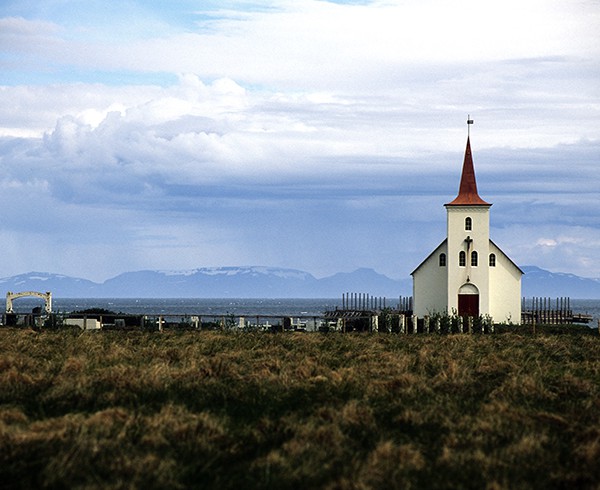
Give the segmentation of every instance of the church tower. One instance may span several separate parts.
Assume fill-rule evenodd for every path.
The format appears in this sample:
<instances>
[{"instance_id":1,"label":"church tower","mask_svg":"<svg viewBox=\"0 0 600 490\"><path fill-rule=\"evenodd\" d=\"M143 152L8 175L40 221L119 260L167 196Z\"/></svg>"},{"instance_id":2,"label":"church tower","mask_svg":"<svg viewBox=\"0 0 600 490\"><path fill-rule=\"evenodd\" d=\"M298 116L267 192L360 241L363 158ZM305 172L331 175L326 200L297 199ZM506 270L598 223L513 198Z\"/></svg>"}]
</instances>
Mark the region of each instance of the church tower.
<instances>
[{"instance_id":1,"label":"church tower","mask_svg":"<svg viewBox=\"0 0 600 490\"><path fill-rule=\"evenodd\" d=\"M457 311L459 315L476 316L489 314L489 268L487 262L489 254L489 214L491 205L482 199L478 194L469 136L467 140L458 195L454 200L446 204L447 214L447 247L448 287L447 308L449 312Z\"/></svg>"},{"instance_id":2,"label":"church tower","mask_svg":"<svg viewBox=\"0 0 600 490\"><path fill-rule=\"evenodd\" d=\"M492 205L481 198L478 193L469 134L468 134L458 194L455 199L445 205L447 216L447 237L413 272L413 313L419 317L436 314L457 314L461 316L489 316L498 322L521 323L521 270L490 238L490 209ZM472 124L472 120L468 119L467 124Z\"/></svg>"}]
</instances>

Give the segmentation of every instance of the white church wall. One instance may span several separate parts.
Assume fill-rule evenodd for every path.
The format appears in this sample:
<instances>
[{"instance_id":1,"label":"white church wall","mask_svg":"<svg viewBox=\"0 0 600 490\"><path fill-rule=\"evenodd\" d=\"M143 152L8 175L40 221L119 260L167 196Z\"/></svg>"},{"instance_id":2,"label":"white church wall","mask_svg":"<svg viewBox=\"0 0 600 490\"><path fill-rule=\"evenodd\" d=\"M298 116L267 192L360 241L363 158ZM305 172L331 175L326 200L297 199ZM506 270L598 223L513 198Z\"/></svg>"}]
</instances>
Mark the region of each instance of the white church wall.
<instances>
[{"instance_id":1,"label":"white church wall","mask_svg":"<svg viewBox=\"0 0 600 490\"><path fill-rule=\"evenodd\" d=\"M491 300L490 309L490 314L495 322L510 322L514 324L521 324L521 279L522 273L508 257L492 242L490 245L490 253L495 254L496 260L496 267L489 267L490 273L490 296Z\"/></svg>"},{"instance_id":2,"label":"white church wall","mask_svg":"<svg viewBox=\"0 0 600 490\"><path fill-rule=\"evenodd\" d=\"M447 311L446 290L448 266L439 266L439 255L442 253L446 254L446 265L447 263L447 253L446 242L443 242L413 273L413 314L422 317L436 313L444 313Z\"/></svg>"}]
</instances>

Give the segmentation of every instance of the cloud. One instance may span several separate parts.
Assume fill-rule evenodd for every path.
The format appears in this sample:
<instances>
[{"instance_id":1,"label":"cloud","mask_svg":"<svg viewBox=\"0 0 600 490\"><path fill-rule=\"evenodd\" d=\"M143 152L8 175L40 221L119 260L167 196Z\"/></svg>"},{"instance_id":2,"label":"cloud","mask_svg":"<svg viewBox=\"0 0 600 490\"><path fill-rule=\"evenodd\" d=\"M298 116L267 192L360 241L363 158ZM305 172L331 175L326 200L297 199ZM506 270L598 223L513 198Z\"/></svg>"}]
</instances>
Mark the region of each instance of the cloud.
<instances>
[{"instance_id":1,"label":"cloud","mask_svg":"<svg viewBox=\"0 0 600 490\"><path fill-rule=\"evenodd\" d=\"M244 13L226 11L212 12L216 16L210 23L210 31L191 32L172 37L143 41L111 59L113 63L127 64L132 53L138 69L148 69L148 53L152 53L153 67L161 66L167 71L194 71L217 77L227 74L241 80L264 84L268 82L313 84L320 81L330 84L367 84L377 86L383 83L381 69L387 66L402 72L404 66L431 63L498 61L509 59L598 52L598 47L588 38L599 21L594 16L584 17L583 12L573 7L566 9L560 2L530 3L514 2L492 5L470 1L450 4L438 1L370 4L364 5L342 5L319 1L279 2L274 9ZM568 25L577 24L581 32L568 31Z\"/></svg>"},{"instance_id":2,"label":"cloud","mask_svg":"<svg viewBox=\"0 0 600 490\"><path fill-rule=\"evenodd\" d=\"M34 53L55 63L97 70L139 70L149 72L159 71L172 73L195 72L209 79L229 77L241 82L273 87L326 87L350 90L357 88L393 88L413 73L431 64L445 66L456 63L467 65L517 59L536 59L552 56L597 58L600 49L595 41L600 21L593 3L585 2L534 1L525 3L514 0L493 5L469 0L451 3L437 1L379 2L346 5L313 0L299 2L281 1L272 3L266 9L220 8L196 12L196 28L178 27L157 20L157 14L148 9L121 7L110 13L111 22L99 22L100 16L81 15L79 29L72 29L73 17L68 23L70 30L61 29L64 15L57 18L57 23L44 22L39 30L38 20L4 19L11 27L10 34L19 36L19 44L10 44L10 50ZM123 39L123 32L136 34L133 39ZM127 30L117 27L127 24Z\"/></svg>"},{"instance_id":3,"label":"cloud","mask_svg":"<svg viewBox=\"0 0 600 490\"><path fill-rule=\"evenodd\" d=\"M21 17L6 17L0 19L0 49L5 50L20 50L32 52L42 48L55 47L60 42L59 39L61 29L58 25L51 22L36 20L28 20ZM50 46L46 45L50 42Z\"/></svg>"},{"instance_id":4,"label":"cloud","mask_svg":"<svg viewBox=\"0 0 600 490\"><path fill-rule=\"evenodd\" d=\"M536 244L543 247L555 247L559 244L558 243L555 239L541 238L537 240Z\"/></svg>"},{"instance_id":5,"label":"cloud","mask_svg":"<svg viewBox=\"0 0 600 490\"><path fill-rule=\"evenodd\" d=\"M0 20L0 62L7 80L0 90L0 161L4 193L0 203L6 211L0 235L6 245L5 275L31 269L52 270L97 279L137 268L171 269L244 263L302 268L318 275L367 266L397 277L406 275L445 237L445 203L457 193L464 148L466 112L475 119L471 140L481 195L492 203L492 237L518 264L535 264L555 270L600 271L596 256L600 218L597 213L598 123L598 16L593 2L511 2L491 5L478 2L334 2L281 0L257 5L246 2L204 2L200 13L194 1L164 12L158 7L131 1L107 13L107 20L99 20L107 6L99 2L48 3L32 11L14 1ZM117 26L136 23L124 34Z\"/></svg>"},{"instance_id":6,"label":"cloud","mask_svg":"<svg viewBox=\"0 0 600 490\"><path fill-rule=\"evenodd\" d=\"M463 136L456 130L440 129L435 110L428 107L414 108L407 113L388 105L395 99L374 100L370 95L354 96L314 92L298 94L275 93L247 90L229 78L206 84L195 75L181 75L179 83L168 87L143 86L118 88L99 85L80 85L59 87L5 87L1 96L27 102L32 111L13 119L9 136L43 121L53 124L43 132L43 138L6 139L2 157L9 167L8 175L19 181L23 167L50 184L50 188L64 199L75 199L89 187L99 188L115 202L130 203L132 195L173 196L195 186L239 186L251 195L247 185L259 186L261 193L287 187L287 192L311 194L313 188L338 195L397 192L395 180L404 182L403 193L444 193L444 177L453 175L448 161L462 161ZM582 141L568 145L551 145L547 148L497 148L508 136L493 139L495 122L484 111L482 126L473 142L481 186L500 194L520 192L520 198L535 199L535 191L560 193L563 206L567 204L565 192L594 192L593 179L597 162L598 140ZM6 109L7 122L11 123L11 113Z\"/></svg>"},{"instance_id":7,"label":"cloud","mask_svg":"<svg viewBox=\"0 0 600 490\"><path fill-rule=\"evenodd\" d=\"M541 220L534 223L525 225L518 223L505 223L501 228L493 227L493 239L514 259L521 265L535 265L556 272L568 272L580 275L584 277L598 277L597 271L600 270L600 260L597 253L600 242L600 228L580 225L576 223L570 224L559 224ZM492 221L496 217L492 214Z\"/></svg>"}]
</instances>

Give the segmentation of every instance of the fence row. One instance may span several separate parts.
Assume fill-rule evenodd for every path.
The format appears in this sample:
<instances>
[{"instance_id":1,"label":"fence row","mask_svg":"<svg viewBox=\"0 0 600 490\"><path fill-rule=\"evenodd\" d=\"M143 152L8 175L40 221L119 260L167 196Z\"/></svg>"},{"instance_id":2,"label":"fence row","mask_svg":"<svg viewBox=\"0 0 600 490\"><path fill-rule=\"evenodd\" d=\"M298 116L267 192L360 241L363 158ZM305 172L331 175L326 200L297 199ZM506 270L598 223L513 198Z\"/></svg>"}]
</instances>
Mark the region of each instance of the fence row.
<instances>
[{"instance_id":1,"label":"fence row","mask_svg":"<svg viewBox=\"0 0 600 490\"><path fill-rule=\"evenodd\" d=\"M85 330L143 330L147 331L184 330L277 331L362 332L374 332L407 334L424 333L494 333L494 326L490 319L471 317L430 317L420 318L391 310L375 313L350 310L336 310L332 312L327 312L322 316L295 316L211 314L204 315L172 314L142 315L116 314L49 314L3 314L2 325L10 326L52 329L75 327Z\"/></svg>"},{"instance_id":2,"label":"fence row","mask_svg":"<svg viewBox=\"0 0 600 490\"><path fill-rule=\"evenodd\" d=\"M578 323L590 323L594 318L590 315L579 313L574 313L571 307L571 300L567 297L562 297L553 299L546 297L534 297L529 299L522 298L522 315L521 323L525 325L534 325L538 324L555 325Z\"/></svg>"}]
</instances>

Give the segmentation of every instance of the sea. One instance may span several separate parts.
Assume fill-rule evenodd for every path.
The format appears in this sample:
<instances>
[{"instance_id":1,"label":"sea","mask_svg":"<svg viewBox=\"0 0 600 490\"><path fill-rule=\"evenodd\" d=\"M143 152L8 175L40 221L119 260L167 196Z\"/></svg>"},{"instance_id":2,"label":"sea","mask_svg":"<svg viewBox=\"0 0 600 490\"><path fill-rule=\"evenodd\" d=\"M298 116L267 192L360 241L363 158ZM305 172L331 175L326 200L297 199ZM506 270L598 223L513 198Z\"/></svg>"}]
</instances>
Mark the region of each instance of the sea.
<instances>
[{"instance_id":1,"label":"sea","mask_svg":"<svg viewBox=\"0 0 600 490\"><path fill-rule=\"evenodd\" d=\"M101 308L118 313L154 315L197 316L227 315L242 316L277 316L302 317L321 316L324 312L342 308L342 298L332 298L307 299L299 298L278 299L232 298L211 299L193 298L158 298L154 299L142 298L52 298L52 308L54 312L67 313L93 308ZM590 327L597 327L600 319L600 299L570 299L570 306L574 313L588 314L594 317ZM24 297L13 301L14 313L30 313L34 307L43 306L43 299ZM399 299L386 299L386 305L396 307Z\"/></svg>"},{"instance_id":2,"label":"sea","mask_svg":"<svg viewBox=\"0 0 600 490\"><path fill-rule=\"evenodd\" d=\"M153 299L143 298L58 298L52 297L52 311L62 313L69 313L94 308L101 308L118 313L141 314L152 316L162 315L187 316L195 315L200 316L224 315L245 316L320 316L326 311L334 310L342 306L342 299L255 299L233 298L208 299L190 298L157 298ZM13 301L13 309L15 313L30 313L33 307L43 306L43 299L24 297Z\"/></svg>"}]
</instances>

